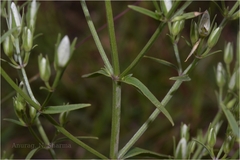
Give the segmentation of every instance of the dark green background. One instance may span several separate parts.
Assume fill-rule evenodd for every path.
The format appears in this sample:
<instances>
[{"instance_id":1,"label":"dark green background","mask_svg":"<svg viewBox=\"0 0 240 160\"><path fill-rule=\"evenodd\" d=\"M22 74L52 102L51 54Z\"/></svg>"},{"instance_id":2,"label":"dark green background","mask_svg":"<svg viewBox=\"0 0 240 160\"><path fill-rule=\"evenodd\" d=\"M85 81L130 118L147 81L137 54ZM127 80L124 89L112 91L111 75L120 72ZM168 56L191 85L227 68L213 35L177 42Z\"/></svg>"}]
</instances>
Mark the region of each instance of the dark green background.
<instances>
[{"instance_id":1,"label":"dark green background","mask_svg":"<svg viewBox=\"0 0 240 160\"><path fill-rule=\"evenodd\" d=\"M60 105L64 103L91 103L91 107L72 112L68 115L70 121L66 127L73 135L80 136L97 136L100 140L82 140L104 154L108 156L111 121L111 80L104 77L85 79L81 78L82 75L99 70L103 65L102 61L94 42L92 38L87 36L91 35L80 5L79 1L69 2L50 2L42 1L38 14L35 34L42 33L43 35L34 40L34 44L39 45L32 51L29 63L26 69L29 78L37 76L38 72L37 58L39 54L48 55L51 62L53 62L54 54L54 46L59 32L63 35L68 35L71 41L76 37L78 38L75 52L49 105ZM214 67L223 59L223 54L220 53L205 59L201 60L197 67L190 74L192 81L183 83L172 99L166 107L175 122L175 126L171 126L168 120L161 114L138 142L134 145L142 148L169 155L173 154L172 137L175 136L179 140L180 123L190 124L192 137L197 135L197 129L207 130L208 126L218 109L216 97L214 92L217 88L215 81ZM137 12L130 10L115 21L115 28L119 53L121 72L125 69L137 55L152 35L159 23L159 22ZM121 148L144 122L155 108L146 98L132 87L122 84L122 110L120 142ZM163 98L174 82L168 79L173 76L177 76L177 72L167 67L147 59L142 59L133 71L134 76L141 80L160 101ZM5 121L2 121L1 135L2 149L10 153L14 153L14 158L24 158L31 149L17 149L12 147L13 143L18 143L22 144L26 143L37 144L27 129ZM176 64L174 53L168 35L167 37L168 30L166 27L163 32L147 54L159 58L169 61ZM5 118L17 118L14 113L12 102L12 98L6 98L13 93L13 89L2 78L1 85L1 120ZM55 149L59 158L94 158L94 156L80 147L70 141L65 141L61 143L71 144L71 148L67 149ZM226 41L234 42L234 51L236 46L236 35L239 27L237 21L232 21L225 27L217 45L213 50L222 50ZM105 6L103 2L92 2L87 3L96 28L100 28L106 24ZM216 23L220 24L222 17L215 5L211 2L205 1L200 2L193 2L186 11L198 11L200 7L202 11L210 8L211 18L217 13ZM42 103L46 96L47 92L38 88L44 84L38 77L31 82L31 86L37 99ZM127 5L133 5L135 1L112 2L113 12L115 16L127 9ZM107 54L110 59L110 48L107 28L98 32L103 45ZM182 38L179 43L180 55L183 62L189 53L191 48L187 46ZM44 127L50 139L54 133L55 128L44 119L40 118L43 122ZM1 65L15 81L18 77L17 72L5 63ZM190 24L191 20L187 20L182 35L189 41ZM220 138L217 142L216 147L220 147L223 141L226 125L224 122ZM34 158L51 158L47 151L42 151L36 154ZM138 2L139 6L154 10L152 2ZM6 26L5 19L2 18L1 28L6 30ZM189 61L183 64L184 69L191 62L193 56ZM226 5L232 6L234 2L226 2ZM1 53L1 58L7 59L5 55ZM55 74L52 69L52 80ZM197 21L197 17L193 20Z\"/></svg>"}]
</instances>

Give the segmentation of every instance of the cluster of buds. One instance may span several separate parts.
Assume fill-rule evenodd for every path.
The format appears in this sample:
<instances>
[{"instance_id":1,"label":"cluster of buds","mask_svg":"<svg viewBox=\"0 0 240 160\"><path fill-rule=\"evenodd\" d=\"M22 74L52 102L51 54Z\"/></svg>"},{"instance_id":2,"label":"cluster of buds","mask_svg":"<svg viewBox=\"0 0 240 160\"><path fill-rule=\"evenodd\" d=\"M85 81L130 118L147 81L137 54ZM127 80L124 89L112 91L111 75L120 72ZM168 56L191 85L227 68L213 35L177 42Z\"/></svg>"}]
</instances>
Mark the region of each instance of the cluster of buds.
<instances>
[{"instance_id":1,"label":"cluster of buds","mask_svg":"<svg viewBox=\"0 0 240 160\"><path fill-rule=\"evenodd\" d=\"M21 95L17 93L17 96L13 98L13 102L15 113L22 125L26 126L27 124L32 123L33 123L35 119L37 114L37 110L33 107L28 105L25 100L22 96L19 96ZM24 88L22 89L25 93L26 92ZM28 115L27 113L28 111Z\"/></svg>"},{"instance_id":2,"label":"cluster of buds","mask_svg":"<svg viewBox=\"0 0 240 160\"><path fill-rule=\"evenodd\" d=\"M6 38L3 43L4 52L10 60L11 61L10 65L16 68L19 68L27 65L30 54L30 52L33 47L33 42L34 26L36 19L37 10L39 5L36 1L37 0L33 0L28 6L29 10L28 9L27 15L29 15L26 19L28 25L24 26L25 22L24 21L25 19L24 14L20 15L19 7L17 7L13 1L10 6L10 11L8 14L7 22L9 31L13 30L11 34L7 37ZM18 59L20 58L25 60L23 61ZM22 39L21 41L20 37L21 35Z\"/></svg>"},{"instance_id":3,"label":"cluster of buds","mask_svg":"<svg viewBox=\"0 0 240 160\"><path fill-rule=\"evenodd\" d=\"M194 146L195 146L193 142L188 142L189 140L189 126L185 125L187 124L182 124L181 127L181 138L179 142L178 143L175 154L175 158L180 159L186 159L190 153L194 150Z\"/></svg>"}]
</instances>

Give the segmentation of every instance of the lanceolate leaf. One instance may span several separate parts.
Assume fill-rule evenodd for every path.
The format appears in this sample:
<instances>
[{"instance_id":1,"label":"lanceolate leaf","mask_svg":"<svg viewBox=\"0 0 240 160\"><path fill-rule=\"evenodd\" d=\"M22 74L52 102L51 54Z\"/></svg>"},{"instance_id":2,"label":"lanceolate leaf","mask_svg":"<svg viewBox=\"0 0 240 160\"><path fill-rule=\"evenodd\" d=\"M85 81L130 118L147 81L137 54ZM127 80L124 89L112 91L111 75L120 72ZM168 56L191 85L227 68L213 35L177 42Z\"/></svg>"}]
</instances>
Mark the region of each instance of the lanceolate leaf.
<instances>
[{"instance_id":1,"label":"lanceolate leaf","mask_svg":"<svg viewBox=\"0 0 240 160\"><path fill-rule=\"evenodd\" d=\"M178 80L185 81L189 81L192 79L186 74L183 75L175 77L171 77L170 80Z\"/></svg>"},{"instance_id":2,"label":"lanceolate leaf","mask_svg":"<svg viewBox=\"0 0 240 160\"><path fill-rule=\"evenodd\" d=\"M75 110L83 108L90 106L90 104L70 104L72 105L67 105L55 106L51 106L47 107L42 111L40 112L43 114L55 114L64 112L69 111Z\"/></svg>"},{"instance_id":3,"label":"lanceolate leaf","mask_svg":"<svg viewBox=\"0 0 240 160\"><path fill-rule=\"evenodd\" d=\"M156 13L147 9L141 7L130 5L128 7L136 11L148 16L157 20L159 20L159 18L156 14Z\"/></svg>"},{"instance_id":4,"label":"lanceolate leaf","mask_svg":"<svg viewBox=\"0 0 240 160\"><path fill-rule=\"evenodd\" d=\"M17 120L5 118L4 120L3 118L3 120L11 122L24 127L28 127L26 125Z\"/></svg>"},{"instance_id":5,"label":"lanceolate leaf","mask_svg":"<svg viewBox=\"0 0 240 160\"><path fill-rule=\"evenodd\" d=\"M38 151L42 149L43 148L40 147L36 148L30 151L25 159L28 160L30 160L34 154Z\"/></svg>"},{"instance_id":6,"label":"lanceolate leaf","mask_svg":"<svg viewBox=\"0 0 240 160\"><path fill-rule=\"evenodd\" d=\"M141 91L144 95L145 96L165 115L172 124L173 126L174 124L174 123L170 115L166 109L164 107L158 100L149 90L143 83L136 78L128 76L122 79L122 82L126 83L135 87Z\"/></svg>"},{"instance_id":7,"label":"lanceolate leaf","mask_svg":"<svg viewBox=\"0 0 240 160\"><path fill-rule=\"evenodd\" d=\"M240 130L238 126L238 124L236 120L233 115L229 109L227 109L227 108L222 102L221 107L228 121L228 123L229 123L234 134L234 135L238 137L239 140L240 138Z\"/></svg>"},{"instance_id":8,"label":"lanceolate leaf","mask_svg":"<svg viewBox=\"0 0 240 160\"><path fill-rule=\"evenodd\" d=\"M172 68L176 70L177 71L178 71L178 67L175 65L167 61L160 59L148 56L145 56L143 57L151 59L159 63Z\"/></svg>"},{"instance_id":9,"label":"lanceolate leaf","mask_svg":"<svg viewBox=\"0 0 240 160\"><path fill-rule=\"evenodd\" d=\"M134 148L128 152L123 158L124 159L131 158L137 156L145 156L149 157L164 158L169 158L169 155L166 155L157 153L147 150L139 148Z\"/></svg>"},{"instance_id":10,"label":"lanceolate leaf","mask_svg":"<svg viewBox=\"0 0 240 160\"><path fill-rule=\"evenodd\" d=\"M101 69L101 70L91 73L83 75L82 77L85 78L90 78L99 76L103 75L109 77L111 76L106 72L104 68Z\"/></svg>"}]
</instances>

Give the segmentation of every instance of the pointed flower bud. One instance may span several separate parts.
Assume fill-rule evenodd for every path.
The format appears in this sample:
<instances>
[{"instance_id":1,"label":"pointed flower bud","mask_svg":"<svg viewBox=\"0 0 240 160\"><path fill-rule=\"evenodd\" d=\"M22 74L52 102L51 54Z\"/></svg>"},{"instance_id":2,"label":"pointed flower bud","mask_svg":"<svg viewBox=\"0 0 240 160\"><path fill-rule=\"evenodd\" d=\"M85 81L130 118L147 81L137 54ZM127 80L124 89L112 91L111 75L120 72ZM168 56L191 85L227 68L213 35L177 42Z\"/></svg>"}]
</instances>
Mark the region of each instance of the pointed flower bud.
<instances>
[{"instance_id":1,"label":"pointed flower bud","mask_svg":"<svg viewBox=\"0 0 240 160\"><path fill-rule=\"evenodd\" d=\"M21 31L21 28L22 20L20 15L14 2L11 3L12 18L12 25L13 29L15 27L17 27L17 32L14 32L14 35L15 37L19 35Z\"/></svg>"},{"instance_id":2,"label":"pointed flower bud","mask_svg":"<svg viewBox=\"0 0 240 160\"><path fill-rule=\"evenodd\" d=\"M182 21L177 21L173 23L172 28L172 35L175 36L179 34L180 32L184 27L184 20L180 20Z\"/></svg>"},{"instance_id":3,"label":"pointed flower bud","mask_svg":"<svg viewBox=\"0 0 240 160\"><path fill-rule=\"evenodd\" d=\"M24 125L25 123L23 119L24 115L25 115L26 107L26 103L25 102L21 102L21 100L16 97L17 98L13 98L13 103L15 111L15 113L19 119Z\"/></svg>"},{"instance_id":4,"label":"pointed flower bud","mask_svg":"<svg viewBox=\"0 0 240 160\"><path fill-rule=\"evenodd\" d=\"M183 159L187 158L187 142L185 138L181 138L181 139L178 144L176 150L176 154L175 158L178 159Z\"/></svg>"},{"instance_id":5,"label":"pointed flower bud","mask_svg":"<svg viewBox=\"0 0 240 160\"><path fill-rule=\"evenodd\" d=\"M218 40L221 34L222 28L218 27L216 29L212 31L210 37L209 35L208 42L207 43L209 48L210 48L214 47Z\"/></svg>"},{"instance_id":6,"label":"pointed flower bud","mask_svg":"<svg viewBox=\"0 0 240 160\"><path fill-rule=\"evenodd\" d=\"M233 140L232 136L228 135L225 140L223 146L223 150L225 154L228 154L230 151L234 143L234 138Z\"/></svg>"},{"instance_id":7,"label":"pointed flower bud","mask_svg":"<svg viewBox=\"0 0 240 160\"><path fill-rule=\"evenodd\" d=\"M239 83L235 83L239 81L240 69L239 67L232 75L229 82L228 87L230 90L238 89L238 88L237 84Z\"/></svg>"},{"instance_id":8,"label":"pointed flower bud","mask_svg":"<svg viewBox=\"0 0 240 160\"><path fill-rule=\"evenodd\" d=\"M198 30L197 27L197 23L193 21L191 22L190 35L190 39L193 46L197 41L199 38Z\"/></svg>"},{"instance_id":9,"label":"pointed flower bud","mask_svg":"<svg viewBox=\"0 0 240 160\"><path fill-rule=\"evenodd\" d=\"M12 57L14 52L13 53L14 49L13 51L13 46L12 42L10 38L10 36L6 37L6 38L3 43L3 48L4 52L8 57Z\"/></svg>"},{"instance_id":10,"label":"pointed flower bud","mask_svg":"<svg viewBox=\"0 0 240 160\"><path fill-rule=\"evenodd\" d=\"M203 14L201 18L198 30L200 36L204 37L208 36L208 35L210 31L210 16L208 11L206 10Z\"/></svg>"},{"instance_id":11,"label":"pointed flower bud","mask_svg":"<svg viewBox=\"0 0 240 160\"><path fill-rule=\"evenodd\" d=\"M22 39L23 37L23 47L26 52L29 52L32 48L33 40L33 36L31 32L31 30L26 27L24 29L23 35Z\"/></svg>"},{"instance_id":12,"label":"pointed flower bud","mask_svg":"<svg viewBox=\"0 0 240 160\"><path fill-rule=\"evenodd\" d=\"M232 61L233 59L233 47L231 42L227 42L229 43L225 46L224 53L224 62L229 65Z\"/></svg>"},{"instance_id":13,"label":"pointed flower bud","mask_svg":"<svg viewBox=\"0 0 240 160\"><path fill-rule=\"evenodd\" d=\"M30 106L29 110L29 114L32 121L34 120L37 114L37 111L34 107Z\"/></svg>"},{"instance_id":14,"label":"pointed flower bud","mask_svg":"<svg viewBox=\"0 0 240 160\"><path fill-rule=\"evenodd\" d=\"M40 54L38 58L38 62L40 75L41 78L44 82L48 82L51 74L51 71L48 58L47 56L46 58L41 55L43 54Z\"/></svg>"},{"instance_id":15,"label":"pointed flower bud","mask_svg":"<svg viewBox=\"0 0 240 160\"><path fill-rule=\"evenodd\" d=\"M219 62L217 67L216 76L216 81L219 88L222 88L224 86L225 82L224 71L225 73L223 66L221 62Z\"/></svg>"},{"instance_id":16,"label":"pointed flower bud","mask_svg":"<svg viewBox=\"0 0 240 160\"><path fill-rule=\"evenodd\" d=\"M63 126L67 121L67 117L69 113L70 112L62 112L59 116L59 121L61 126Z\"/></svg>"},{"instance_id":17,"label":"pointed flower bud","mask_svg":"<svg viewBox=\"0 0 240 160\"><path fill-rule=\"evenodd\" d=\"M37 12L39 5L36 1L37 0L33 0L30 4L29 6L28 15L28 26L32 32L33 34L34 32L34 31L36 19Z\"/></svg>"},{"instance_id":18,"label":"pointed flower bud","mask_svg":"<svg viewBox=\"0 0 240 160\"><path fill-rule=\"evenodd\" d=\"M57 50L57 59L54 60L57 60L57 66L61 68L65 67L70 59L70 42L68 36L65 36L60 43Z\"/></svg>"},{"instance_id":19,"label":"pointed flower bud","mask_svg":"<svg viewBox=\"0 0 240 160\"><path fill-rule=\"evenodd\" d=\"M189 132L188 134L189 130L189 127L185 124L184 123L181 127L181 137L184 138L182 137L186 138L187 141L189 138Z\"/></svg>"},{"instance_id":20,"label":"pointed flower bud","mask_svg":"<svg viewBox=\"0 0 240 160\"><path fill-rule=\"evenodd\" d=\"M172 0L161 0L160 3L160 5L161 9L165 16L167 16L168 13L172 7Z\"/></svg>"},{"instance_id":21,"label":"pointed flower bud","mask_svg":"<svg viewBox=\"0 0 240 160\"><path fill-rule=\"evenodd\" d=\"M216 142L216 134L214 128L211 128L208 135L207 143L210 148L213 148Z\"/></svg>"}]
</instances>

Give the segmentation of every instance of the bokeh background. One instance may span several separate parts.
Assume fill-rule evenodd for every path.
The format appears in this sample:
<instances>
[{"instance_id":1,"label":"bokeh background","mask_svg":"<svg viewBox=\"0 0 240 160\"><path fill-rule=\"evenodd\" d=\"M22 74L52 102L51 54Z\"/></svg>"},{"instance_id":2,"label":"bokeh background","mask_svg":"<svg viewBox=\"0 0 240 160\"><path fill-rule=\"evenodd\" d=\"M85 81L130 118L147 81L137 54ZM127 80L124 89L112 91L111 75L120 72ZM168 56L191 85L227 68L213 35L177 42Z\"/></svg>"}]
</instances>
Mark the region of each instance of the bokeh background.
<instances>
[{"instance_id":1,"label":"bokeh background","mask_svg":"<svg viewBox=\"0 0 240 160\"><path fill-rule=\"evenodd\" d=\"M32 51L29 63L26 69L33 91L39 102L43 102L47 94L45 90L38 89L44 85L38 76L38 69L37 58L39 54L47 55L52 63L54 59L54 48L59 32L62 36L68 35L72 41L76 36L78 39L75 52L49 105L60 105L64 103L91 103L91 107L71 112L69 115L69 122L66 127L73 135L80 136L95 136L99 138L98 140L82 140L104 154L108 156L111 122L111 80L105 77L101 77L85 79L80 76L96 71L103 67L103 63L95 44L92 38L80 5L79 1L41 1L36 24L36 34L41 33L43 34L33 41L37 46ZM152 124L135 146L161 153L169 155L173 155L173 141L172 137L175 136L178 142L181 123L190 124L191 130L191 136L196 136L198 129L207 130L209 124L214 117L218 109L216 97L214 92L217 88L215 81L214 67L223 59L223 54L219 53L215 55L202 60L194 70L190 73L191 81L183 83L166 107L175 122L175 126L171 126L168 120L161 114ZM154 32L159 22L146 16L131 10L128 10L115 21L115 28L119 53L121 72L125 69L138 54ZM9 154L13 153L15 158L24 158L31 149L18 149L11 146L15 143L30 143L38 145L27 129L2 120L5 118L17 118L14 113L11 97L15 94L12 88L8 85L4 79L1 79L1 148ZM146 98L132 87L122 84L122 110L120 144L120 148L125 145L129 139L145 121L155 108ZM177 76L177 72L167 67L147 59L142 59L140 63L136 66L132 73L148 87L160 101L164 97L174 82L168 79L173 76ZM101 28L106 24L105 7L104 2L100 1L88 1L87 4L96 28L101 29L98 33L105 49L110 59L110 48L107 28ZM163 32L147 54L154 57L164 59L176 64L174 53L169 38L166 34L169 32L166 26ZM69 140L62 143L71 144L71 148L59 149L55 149L59 158L97 158ZM239 21L232 21L225 27L217 45L213 50L222 50L226 41L234 42L234 52L236 47L236 37L239 27ZM114 17L128 9L128 5L138 5L153 10L155 9L151 1L113 1L112 5ZM204 1L194 1L185 11L194 11L210 9L212 19L215 14L217 14L216 23L219 24L223 18L218 9L212 2ZM186 58L190 50L182 38L179 43L180 54L182 61ZM7 64L2 62L2 66L14 81L19 78L17 72ZM50 139L54 136L55 128L41 117L45 129ZM182 35L189 41L190 24L191 20L187 20ZM217 142L216 147L221 146L224 136L224 131L227 125L224 123ZM47 151L40 151L33 158L51 158ZM5 19L1 17L1 31L6 30L6 24ZM235 1L227 1L226 6L232 7ZM3 52L1 51L1 58L7 59ZM188 62L182 64L186 67L192 59ZM55 75L54 70L52 70L52 80ZM56 114L55 119L59 118ZM19 4L23 4L22 0ZM193 20L197 21L197 17Z\"/></svg>"}]
</instances>

